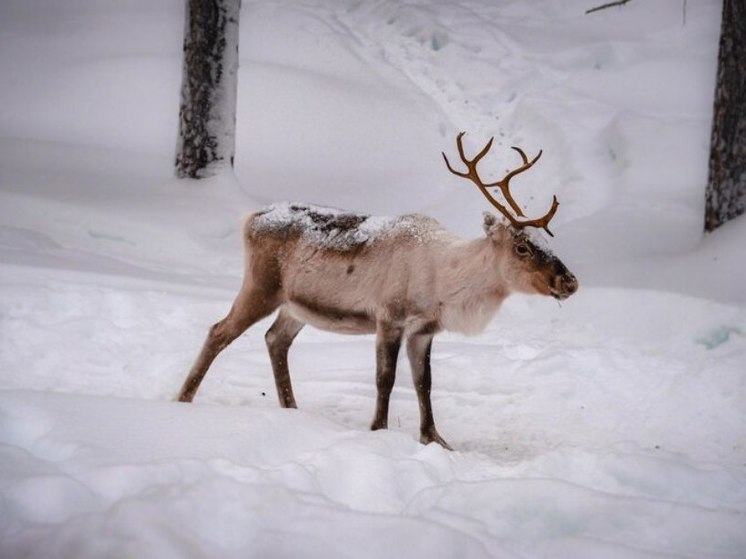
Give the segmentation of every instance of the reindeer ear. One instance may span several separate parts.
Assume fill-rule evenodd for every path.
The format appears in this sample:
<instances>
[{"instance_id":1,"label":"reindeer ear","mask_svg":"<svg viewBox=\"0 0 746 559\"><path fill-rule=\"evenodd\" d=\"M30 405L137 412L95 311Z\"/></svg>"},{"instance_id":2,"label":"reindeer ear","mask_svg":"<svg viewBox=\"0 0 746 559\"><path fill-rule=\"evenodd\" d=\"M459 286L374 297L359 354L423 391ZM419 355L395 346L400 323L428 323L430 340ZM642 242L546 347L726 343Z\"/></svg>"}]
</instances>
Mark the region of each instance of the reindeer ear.
<instances>
[{"instance_id":1,"label":"reindeer ear","mask_svg":"<svg viewBox=\"0 0 746 559\"><path fill-rule=\"evenodd\" d=\"M495 242L501 243L512 237L509 226L492 214L484 211L484 223L483 225L486 235Z\"/></svg>"},{"instance_id":2,"label":"reindeer ear","mask_svg":"<svg viewBox=\"0 0 746 559\"><path fill-rule=\"evenodd\" d=\"M489 236L494 227L498 224L497 218L492 214L488 212L483 212L484 221L483 225L485 233Z\"/></svg>"}]
</instances>

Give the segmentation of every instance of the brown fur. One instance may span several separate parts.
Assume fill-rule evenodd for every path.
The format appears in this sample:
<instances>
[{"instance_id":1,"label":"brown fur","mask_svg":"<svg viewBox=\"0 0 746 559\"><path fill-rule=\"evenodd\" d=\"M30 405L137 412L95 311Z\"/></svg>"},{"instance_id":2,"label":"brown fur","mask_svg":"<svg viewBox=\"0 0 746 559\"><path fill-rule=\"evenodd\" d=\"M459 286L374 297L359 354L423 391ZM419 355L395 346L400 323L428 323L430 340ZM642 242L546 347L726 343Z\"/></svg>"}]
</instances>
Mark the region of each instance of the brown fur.
<instances>
[{"instance_id":1,"label":"brown fur","mask_svg":"<svg viewBox=\"0 0 746 559\"><path fill-rule=\"evenodd\" d=\"M529 237L485 214L485 237L467 243L457 238L429 217L417 215L403 216L376 234L363 234L367 216L325 213L320 209L294 205L282 208L290 213L279 220L268 220L271 209L248 216L244 226L245 266L243 285L227 317L212 327L205 344L179 394L179 401L191 401L210 365L219 352L255 322L281 309L266 338L281 406L296 407L287 364L287 354L292 341L305 324L333 332L352 334L376 334L377 385L378 395L372 430L387 427L388 406L400 343L405 339L420 406L422 443L436 442L449 448L435 428L430 400L430 353L433 336L442 329L472 334L481 332L511 292L546 294L562 300L576 291L578 282L558 259L532 242Z\"/></svg>"}]
</instances>

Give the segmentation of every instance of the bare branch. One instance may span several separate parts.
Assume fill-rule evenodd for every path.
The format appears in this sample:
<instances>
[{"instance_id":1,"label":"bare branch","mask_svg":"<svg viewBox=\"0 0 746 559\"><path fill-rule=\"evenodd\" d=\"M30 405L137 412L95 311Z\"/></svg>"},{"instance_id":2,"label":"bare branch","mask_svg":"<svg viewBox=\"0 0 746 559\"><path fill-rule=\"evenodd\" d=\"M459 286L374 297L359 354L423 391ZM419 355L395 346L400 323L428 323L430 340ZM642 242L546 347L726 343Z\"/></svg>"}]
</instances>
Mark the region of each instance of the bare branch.
<instances>
[{"instance_id":1,"label":"bare branch","mask_svg":"<svg viewBox=\"0 0 746 559\"><path fill-rule=\"evenodd\" d=\"M605 9L613 7L621 6L629 2L631 0L616 0L618 1L609 2L605 4L590 9L585 12L586 15L595 12Z\"/></svg>"}]
</instances>

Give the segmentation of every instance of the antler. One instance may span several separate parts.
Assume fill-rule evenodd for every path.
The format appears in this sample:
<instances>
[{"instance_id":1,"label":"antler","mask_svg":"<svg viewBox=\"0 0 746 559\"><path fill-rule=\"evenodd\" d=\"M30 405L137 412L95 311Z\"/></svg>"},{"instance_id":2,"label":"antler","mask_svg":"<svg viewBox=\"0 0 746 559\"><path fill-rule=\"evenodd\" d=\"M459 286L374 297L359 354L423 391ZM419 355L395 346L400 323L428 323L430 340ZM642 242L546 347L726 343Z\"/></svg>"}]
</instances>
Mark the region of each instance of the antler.
<instances>
[{"instance_id":1,"label":"antler","mask_svg":"<svg viewBox=\"0 0 746 559\"><path fill-rule=\"evenodd\" d=\"M483 149L471 161L466 157L463 149L462 138L465 133L461 131L457 137L457 147L462 161L466 166L468 172L460 172L453 169L444 152L442 155L450 172L460 177L470 179L475 184L490 203L508 219L513 227L520 229L527 227L535 227L544 229L549 235L554 236L547 227L559 205L556 196L554 196L551 208L544 216L534 219L521 221L511 214L506 207L499 203L489 192L486 188L499 187L506 200L518 217L526 217L511 195L509 188L509 182L515 176L529 169L542 155L541 149L531 162L519 147L511 147L520 154L523 161L523 165L511 171L501 180L490 184L483 183L477 171L477 164L490 150L494 137L490 139Z\"/></svg>"}]
</instances>

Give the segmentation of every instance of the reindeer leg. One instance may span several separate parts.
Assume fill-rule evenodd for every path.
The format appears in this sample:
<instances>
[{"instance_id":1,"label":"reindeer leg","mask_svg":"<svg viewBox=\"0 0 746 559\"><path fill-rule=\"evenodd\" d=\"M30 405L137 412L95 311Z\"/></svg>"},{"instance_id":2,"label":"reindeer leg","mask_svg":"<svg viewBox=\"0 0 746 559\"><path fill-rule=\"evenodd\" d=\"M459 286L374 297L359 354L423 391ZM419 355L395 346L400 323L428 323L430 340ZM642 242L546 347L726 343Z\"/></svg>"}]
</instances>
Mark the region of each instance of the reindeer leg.
<instances>
[{"instance_id":1,"label":"reindeer leg","mask_svg":"<svg viewBox=\"0 0 746 559\"><path fill-rule=\"evenodd\" d=\"M375 415L371 425L371 430L386 429L387 423L390 395L395 381L396 367L402 336L402 329L398 326L387 324L379 323L377 328L376 351L376 375L377 397Z\"/></svg>"},{"instance_id":2,"label":"reindeer leg","mask_svg":"<svg viewBox=\"0 0 746 559\"><path fill-rule=\"evenodd\" d=\"M430 358L432 342L434 333L429 330L409 335L407 342L407 351L413 377L414 384L418 397L420 412L420 443L425 444L435 442L449 450L453 450L438 433L435 427L431 401L431 371Z\"/></svg>"},{"instance_id":3,"label":"reindeer leg","mask_svg":"<svg viewBox=\"0 0 746 559\"><path fill-rule=\"evenodd\" d=\"M283 307L280 311L275 321L265 335L265 340L267 345L274 374L276 387L281 407L286 408L297 408L293 393L288 364L288 351L295 337L305 325L288 314Z\"/></svg>"},{"instance_id":4,"label":"reindeer leg","mask_svg":"<svg viewBox=\"0 0 746 559\"><path fill-rule=\"evenodd\" d=\"M225 318L211 327L200 353L182 386L177 399L182 402L191 402L211 364L220 352L252 325L256 322L272 313L278 307L274 301L275 297L259 291L253 291L245 295L239 294L230 311Z\"/></svg>"}]
</instances>

